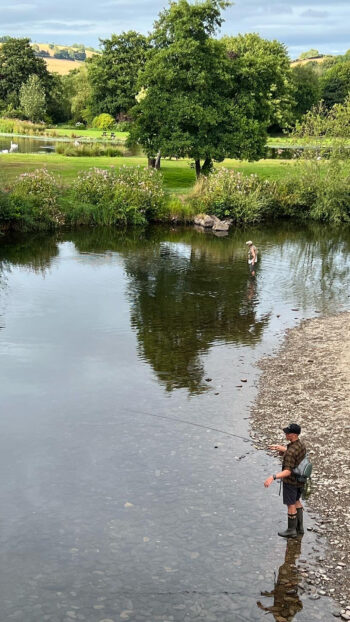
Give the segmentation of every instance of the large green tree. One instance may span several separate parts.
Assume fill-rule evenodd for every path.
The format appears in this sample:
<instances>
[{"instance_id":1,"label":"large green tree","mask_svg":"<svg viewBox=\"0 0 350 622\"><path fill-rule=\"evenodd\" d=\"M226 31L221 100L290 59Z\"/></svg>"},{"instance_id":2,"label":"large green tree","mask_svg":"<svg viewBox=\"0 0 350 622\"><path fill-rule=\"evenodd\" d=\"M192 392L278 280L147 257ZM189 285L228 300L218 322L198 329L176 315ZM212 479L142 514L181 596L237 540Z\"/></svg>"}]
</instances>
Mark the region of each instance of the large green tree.
<instances>
[{"instance_id":1,"label":"large green tree","mask_svg":"<svg viewBox=\"0 0 350 622\"><path fill-rule=\"evenodd\" d=\"M19 104L19 95L22 84L27 82L31 75L37 75L41 82L46 94L50 93L50 89L52 82L51 77L47 70L45 61L41 58L36 57L35 52L30 44L30 39L24 38L11 38L4 43L0 49L0 100L2 100L7 104L11 104L14 108L18 108Z\"/></svg>"},{"instance_id":2,"label":"large green tree","mask_svg":"<svg viewBox=\"0 0 350 622\"><path fill-rule=\"evenodd\" d=\"M222 37L229 54L233 60L236 73L235 80L235 97L239 96L245 101L247 106L254 106L254 117L262 122L266 122L271 126L284 127L292 121L291 112L294 102L293 98L294 90L289 56L285 45L276 40L268 40L261 38L256 32L232 37Z\"/></svg>"},{"instance_id":3,"label":"large green tree","mask_svg":"<svg viewBox=\"0 0 350 622\"><path fill-rule=\"evenodd\" d=\"M307 64L305 65L297 65L292 68L292 78L294 86L294 98L295 102L293 108L294 116L296 120L300 120L304 114L310 110L320 100L320 90L319 77L311 64Z\"/></svg>"},{"instance_id":4,"label":"large green tree","mask_svg":"<svg viewBox=\"0 0 350 622\"><path fill-rule=\"evenodd\" d=\"M165 156L191 157L195 162L197 176L202 172L210 170L212 160L220 161L227 157L242 157L255 160L263 155L266 138L266 128L270 119L270 103L266 102L272 86L269 78L260 97L260 81L258 86L249 80L249 69L245 59L235 52L228 51L227 42L212 38L223 22L222 10L230 4L224 0L207 0L193 4L185 0L170 3L169 8L163 11L155 25L152 37L152 45L145 68L140 77L138 102L132 111L134 122L131 139L141 143L149 158L150 163L154 163L155 155L161 153Z\"/></svg>"},{"instance_id":5,"label":"large green tree","mask_svg":"<svg viewBox=\"0 0 350 622\"><path fill-rule=\"evenodd\" d=\"M117 35L112 35L110 39L102 40L102 54L93 56L88 62L88 68L89 78L92 90L90 101L93 116L102 113L108 113L116 118L121 115L126 114L134 104L137 91L137 83L139 71L144 65L146 53L149 45L146 37L134 31L130 31Z\"/></svg>"}]
</instances>

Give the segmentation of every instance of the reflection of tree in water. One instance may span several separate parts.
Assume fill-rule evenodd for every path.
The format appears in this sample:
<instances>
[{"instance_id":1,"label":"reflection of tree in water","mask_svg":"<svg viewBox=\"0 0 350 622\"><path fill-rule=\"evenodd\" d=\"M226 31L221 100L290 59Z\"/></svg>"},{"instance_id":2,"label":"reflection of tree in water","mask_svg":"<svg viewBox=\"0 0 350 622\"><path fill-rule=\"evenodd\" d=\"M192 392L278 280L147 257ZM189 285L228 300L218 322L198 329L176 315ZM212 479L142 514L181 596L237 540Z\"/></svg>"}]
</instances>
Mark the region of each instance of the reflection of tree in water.
<instances>
[{"instance_id":1,"label":"reflection of tree in water","mask_svg":"<svg viewBox=\"0 0 350 622\"><path fill-rule=\"evenodd\" d=\"M53 258L58 255L58 236L55 234L25 234L13 236L6 236L0 245L0 267L1 273L11 269L11 266L19 266L26 267L31 271L44 273L50 266Z\"/></svg>"},{"instance_id":2,"label":"reflection of tree in water","mask_svg":"<svg viewBox=\"0 0 350 622\"><path fill-rule=\"evenodd\" d=\"M203 376L204 371L200 358L214 342L222 341L231 343L250 344L260 339L268 318L256 319L255 298L247 293L247 268L245 264L234 262L219 262L213 258L207 248L192 246L185 248L165 243L145 252L125 258L125 268L130 279L129 292L131 303L131 321L138 334L140 355L150 363L160 379L169 391L175 388L186 388L193 394L204 390Z\"/></svg>"},{"instance_id":3,"label":"reflection of tree in water","mask_svg":"<svg viewBox=\"0 0 350 622\"><path fill-rule=\"evenodd\" d=\"M49 268L52 260L58 253L57 241L56 236L28 234L29 235L5 236L1 239L0 248L0 292L6 287L7 275L13 266L19 266L26 267L30 270L43 273ZM0 318L0 329L4 328Z\"/></svg>"},{"instance_id":4,"label":"reflection of tree in water","mask_svg":"<svg viewBox=\"0 0 350 622\"><path fill-rule=\"evenodd\" d=\"M298 593L299 581L298 571L296 565L296 559L300 556L301 548L301 538L296 539L287 539L285 559L280 567L274 589L270 592L262 592L261 595L265 597L273 597L273 605L265 606L259 600L257 603L258 607L264 611L273 615L276 622L292 622L295 616L303 607L301 600Z\"/></svg>"}]
</instances>

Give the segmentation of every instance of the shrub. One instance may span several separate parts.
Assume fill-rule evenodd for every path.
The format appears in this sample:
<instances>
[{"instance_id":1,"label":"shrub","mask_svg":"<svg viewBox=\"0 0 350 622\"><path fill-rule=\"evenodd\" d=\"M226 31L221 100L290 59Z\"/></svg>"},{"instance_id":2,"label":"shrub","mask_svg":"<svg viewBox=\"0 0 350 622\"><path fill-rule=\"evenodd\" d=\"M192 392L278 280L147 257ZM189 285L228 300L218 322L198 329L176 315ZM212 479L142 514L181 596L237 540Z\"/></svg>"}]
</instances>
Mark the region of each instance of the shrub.
<instances>
[{"instance_id":1,"label":"shrub","mask_svg":"<svg viewBox=\"0 0 350 622\"><path fill-rule=\"evenodd\" d=\"M115 119L109 114L104 113L97 116L93 119L92 126L97 129L103 130L107 130L112 129L115 125Z\"/></svg>"},{"instance_id":2,"label":"shrub","mask_svg":"<svg viewBox=\"0 0 350 622\"><path fill-rule=\"evenodd\" d=\"M45 169L39 169L33 172L20 175L15 181L10 193L10 218L17 227L23 229L41 229L54 228L64 224L64 219L58 204L59 190L59 186L55 178Z\"/></svg>"},{"instance_id":3,"label":"shrub","mask_svg":"<svg viewBox=\"0 0 350 622\"><path fill-rule=\"evenodd\" d=\"M302 161L286 179L280 181L276 186L276 198L284 215L300 220L311 219L320 222L338 223L350 221L350 180L344 169L343 162L334 160L320 162L314 161Z\"/></svg>"},{"instance_id":4,"label":"shrub","mask_svg":"<svg viewBox=\"0 0 350 622\"><path fill-rule=\"evenodd\" d=\"M117 125L117 130L121 132L129 132L131 127L131 122L129 121L119 121Z\"/></svg>"},{"instance_id":5,"label":"shrub","mask_svg":"<svg viewBox=\"0 0 350 622\"><path fill-rule=\"evenodd\" d=\"M197 212L206 212L221 218L230 218L237 223L255 223L259 222L268 215L272 215L277 208L274 184L268 181L262 181L255 175L246 176L241 173L225 169L221 169L206 177L202 177L197 183L192 194L191 201Z\"/></svg>"},{"instance_id":6,"label":"shrub","mask_svg":"<svg viewBox=\"0 0 350 622\"><path fill-rule=\"evenodd\" d=\"M80 174L73 185L72 192L72 198L80 204L85 203L85 209L74 207L74 201L72 207L67 207L67 219L73 224L91 224L114 225L122 223L143 224L152 218L156 218L163 208L165 197L161 175L156 171L139 168L123 167L115 171L95 168Z\"/></svg>"},{"instance_id":7,"label":"shrub","mask_svg":"<svg viewBox=\"0 0 350 622\"><path fill-rule=\"evenodd\" d=\"M1 225L8 224L11 219L11 208L8 193L6 193L0 190L0 223Z\"/></svg>"}]
</instances>

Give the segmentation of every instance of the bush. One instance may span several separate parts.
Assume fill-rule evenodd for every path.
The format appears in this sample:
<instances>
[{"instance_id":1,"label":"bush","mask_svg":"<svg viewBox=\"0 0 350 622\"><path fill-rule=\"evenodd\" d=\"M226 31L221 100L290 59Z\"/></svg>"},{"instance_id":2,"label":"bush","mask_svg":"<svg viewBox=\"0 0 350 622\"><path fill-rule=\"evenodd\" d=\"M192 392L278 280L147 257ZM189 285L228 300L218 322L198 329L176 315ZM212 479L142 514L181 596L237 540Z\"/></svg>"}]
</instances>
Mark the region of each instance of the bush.
<instances>
[{"instance_id":1,"label":"bush","mask_svg":"<svg viewBox=\"0 0 350 622\"><path fill-rule=\"evenodd\" d=\"M310 219L320 222L338 223L350 221L350 181L349 176L345 174L341 164L334 161L320 163L316 161L302 164L287 180L279 182L278 193L279 201L283 207L284 213L288 216L304 220Z\"/></svg>"},{"instance_id":2,"label":"bush","mask_svg":"<svg viewBox=\"0 0 350 622\"><path fill-rule=\"evenodd\" d=\"M117 171L94 168L89 171L81 173L73 185L72 192L73 203L67 207L66 215L68 221L72 224L98 224L102 225L133 224L144 224L149 220L158 216L164 205L165 195L163 189L163 183L161 175L156 171L139 168L123 167Z\"/></svg>"},{"instance_id":3,"label":"bush","mask_svg":"<svg viewBox=\"0 0 350 622\"><path fill-rule=\"evenodd\" d=\"M268 181L262 181L255 175L246 176L241 173L225 169L221 169L206 177L201 178L197 183L192 194L191 201L197 212L205 212L216 216L221 219L230 218L237 223L257 223L277 211L277 206L275 192L275 184Z\"/></svg>"},{"instance_id":4,"label":"bush","mask_svg":"<svg viewBox=\"0 0 350 622\"><path fill-rule=\"evenodd\" d=\"M0 225L8 225L11 219L11 209L8 192L6 193L0 190Z\"/></svg>"},{"instance_id":5,"label":"bush","mask_svg":"<svg viewBox=\"0 0 350 622\"><path fill-rule=\"evenodd\" d=\"M54 228L64 224L64 219L58 205L59 189L59 185L53 176L45 169L39 169L33 172L20 175L15 181L10 193L10 212L9 217L17 229L18 228L26 230Z\"/></svg>"},{"instance_id":6,"label":"bush","mask_svg":"<svg viewBox=\"0 0 350 622\"><path fill-rule=\"evenodd\" d=\"M117 130L121 132L128 132L130 131L131 123L130 121L119 121L117 125Z\"/></svg>"},{"instance_id":7,"label":"bush","mask_svg":"<svg viewBox=\"0 0 350 622\"><path fill-rule=\"evenodd\" d=\"M104 130L104 131L112 129L115 125L115 119L109 114L103 113L93 119L92 126L97 129Z\"/></svg>"}]
</instances>

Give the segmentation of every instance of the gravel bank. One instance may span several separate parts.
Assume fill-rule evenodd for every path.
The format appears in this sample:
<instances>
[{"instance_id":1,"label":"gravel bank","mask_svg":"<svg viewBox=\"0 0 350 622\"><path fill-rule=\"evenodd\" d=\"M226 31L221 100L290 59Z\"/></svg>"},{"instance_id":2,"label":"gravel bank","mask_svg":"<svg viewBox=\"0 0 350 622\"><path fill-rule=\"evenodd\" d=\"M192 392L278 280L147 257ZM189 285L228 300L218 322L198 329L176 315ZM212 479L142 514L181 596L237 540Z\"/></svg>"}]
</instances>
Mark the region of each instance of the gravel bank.
<instances>
[{"instance_id":1,"label":"gravel bank","mask_svg":"<svg viewBox=\"0 0 350 622\"><path fill-rule=\"evenodd\" d=\"M304 321L299 327L289 330L284 345L277 356L264 359L259 363L263 371L260 383L260 390L252 415L251 434L256 446L265 450L268 444L281 442L284 438L282 428L290 422L298 422L302 427L302 438L306 443L314 465L313 478L313 493L306 503L307 509L317 513L318 519L314 530L327 538L328 546L326 559L321 560L317 573L312 573L307 582L320 592L336 598L343 608L341 619L350 620L350 488L350 312L334 316Z\"/></svg>"}]
</instances>

